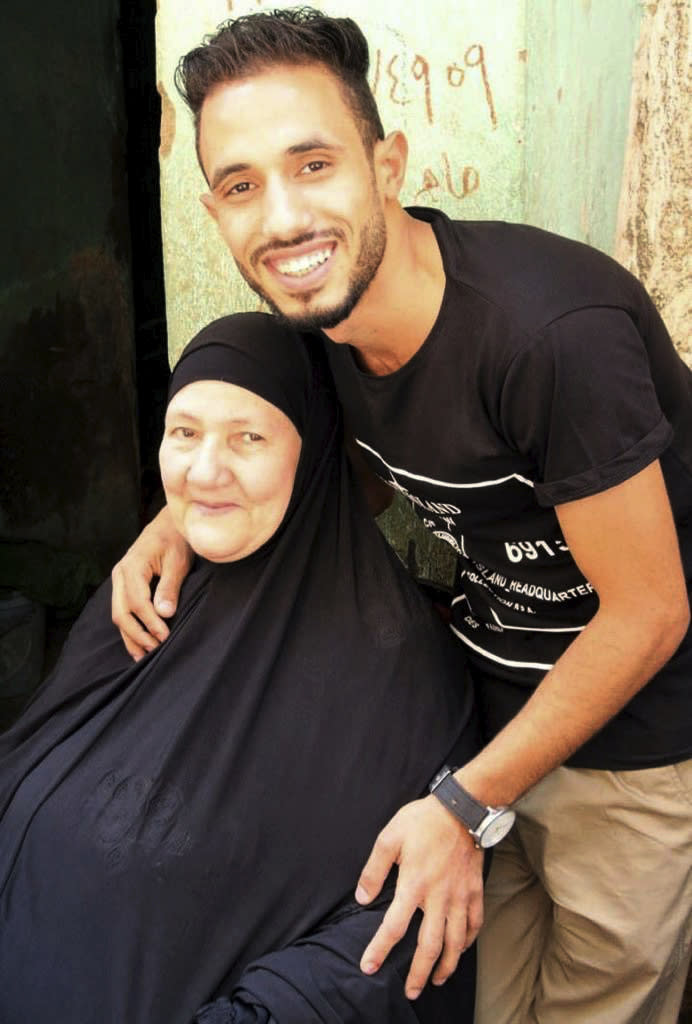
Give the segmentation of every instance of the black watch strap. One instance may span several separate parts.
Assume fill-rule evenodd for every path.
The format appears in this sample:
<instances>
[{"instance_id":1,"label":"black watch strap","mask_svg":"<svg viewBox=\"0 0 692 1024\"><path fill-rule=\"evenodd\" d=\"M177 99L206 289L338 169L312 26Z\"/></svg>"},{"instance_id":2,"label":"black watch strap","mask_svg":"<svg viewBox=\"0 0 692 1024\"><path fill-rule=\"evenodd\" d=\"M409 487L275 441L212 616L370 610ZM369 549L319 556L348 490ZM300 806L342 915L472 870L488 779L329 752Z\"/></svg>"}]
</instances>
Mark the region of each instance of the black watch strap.
<instances>
[{"instance_id":1,"label":"black watch strap","mask_svg":"<svg viewBox=\"0 0 692 1024\"><path fill-rule=\"evenodd\" d=\"M446 768L439 773L430 785L430 790L470 831L475 832L488 814L488 807L471 796L455 779L450 768Z\"/></svg>"}]
</instances>

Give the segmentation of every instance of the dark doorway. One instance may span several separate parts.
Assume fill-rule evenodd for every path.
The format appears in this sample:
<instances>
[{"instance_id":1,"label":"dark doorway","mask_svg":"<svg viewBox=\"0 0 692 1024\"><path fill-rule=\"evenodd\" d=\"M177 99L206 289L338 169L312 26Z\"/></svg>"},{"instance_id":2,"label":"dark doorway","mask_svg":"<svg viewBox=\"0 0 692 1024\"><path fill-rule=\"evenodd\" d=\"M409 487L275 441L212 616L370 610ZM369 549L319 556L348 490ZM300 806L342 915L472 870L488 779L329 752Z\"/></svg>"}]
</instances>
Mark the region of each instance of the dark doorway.
<instances>
[{"instance_id":1,"label":"dark doorway","mask_svg":"<svg viewBox=\"0 0 692 1024\"><path fill-rule=\"evenodd\" d=\"M160 130L161 106L156 79L155 19L157 0L121 0L119 26L123 60L123 75L127 132L126 143L133 286L135 356L141 477L141 522L148 521L161 500L158 471L158 448L162 429L168 373L167 341L161 230L158 150Z\"/></svg>"},{"instance_id":2,"label":"dark doorway","mask_svg":"<svg viewBox=\"0 0 692 1024\"><path fill-rule=\"evenodd\" d=\"M73 618L155 509L158 486L157 454L168 374L158 181L159 100L155 72L155 0L97 0L73 9L42 0L28 6L21 0L7 0L3 7L0 76L2 91L4 242L0 260L0 728L14 715L54 660Z\"/></svg>"}]
</instances>

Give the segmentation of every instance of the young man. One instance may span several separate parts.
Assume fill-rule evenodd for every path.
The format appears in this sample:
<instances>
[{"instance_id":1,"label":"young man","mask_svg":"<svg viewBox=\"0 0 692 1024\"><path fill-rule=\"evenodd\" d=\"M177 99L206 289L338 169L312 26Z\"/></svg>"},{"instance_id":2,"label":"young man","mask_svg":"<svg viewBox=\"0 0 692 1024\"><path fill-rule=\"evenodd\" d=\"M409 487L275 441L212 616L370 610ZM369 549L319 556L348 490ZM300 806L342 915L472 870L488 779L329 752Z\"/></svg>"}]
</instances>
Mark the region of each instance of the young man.
<instances>
[{"instance_id":1,"label":"young man","mask_svg":"<svg viewBox=\"0 0 692 1024\"><path fill-rule=\"evenodd\" d=\"M692 650L687 589L692 570L692 380L642 287L611 260L589 248L528 227L491 223L453 223L436 210L404 210L397 200L406 165L406 141L398 131L385 137L367 83L367 44L353 22L303 10L237 18L180 63L179 83L196 119L198 157L210 190L203 199L244 277L277 313L301 329L323 329L340 395L359 448L377 476L407 495L427 526L452 544L460 559L451 626L472 657L489 741L481 755L443 779L432 795L403 808L382 831L358 883L358 899L372 900L395 862L399 866L396 898L363 957L363 969L375 971L404 932L416 906L425 911L406 991L413 999L433 970L433 982L443 982L481 925L480 866L475 844L491 846L508 831L514 804L518 823L497 848L486 893L486 924L481 934L478 1019L480 1024L675 1021L689 959L692 897ZM162 640L188 560L164 512L115 571L114 617L135 657ZM154 574L161 578L151 607L148 582Z\"/></svg>"}]
</instances>

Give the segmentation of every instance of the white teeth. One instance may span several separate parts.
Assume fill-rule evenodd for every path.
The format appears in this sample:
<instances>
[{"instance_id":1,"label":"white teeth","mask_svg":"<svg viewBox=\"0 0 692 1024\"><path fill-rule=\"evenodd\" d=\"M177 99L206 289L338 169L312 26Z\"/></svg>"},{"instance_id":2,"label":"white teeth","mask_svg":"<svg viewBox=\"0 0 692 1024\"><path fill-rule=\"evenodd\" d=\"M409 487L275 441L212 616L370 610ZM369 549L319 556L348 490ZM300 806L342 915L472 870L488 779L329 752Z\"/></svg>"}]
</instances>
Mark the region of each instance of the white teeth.
<instances>
[{"instance_id":1,"label":"white teeth","mask_svg":"<svg viewBox=\"0 0 692 1024\"><path fill-rule=\"evenodd\" d=\"M326 249L312 252L304 255L286 260L276 261L275 264L280 273L295 276L303 276L325 262L330 256L332 251L330 247Z\"/></svg>"}]
</instances>

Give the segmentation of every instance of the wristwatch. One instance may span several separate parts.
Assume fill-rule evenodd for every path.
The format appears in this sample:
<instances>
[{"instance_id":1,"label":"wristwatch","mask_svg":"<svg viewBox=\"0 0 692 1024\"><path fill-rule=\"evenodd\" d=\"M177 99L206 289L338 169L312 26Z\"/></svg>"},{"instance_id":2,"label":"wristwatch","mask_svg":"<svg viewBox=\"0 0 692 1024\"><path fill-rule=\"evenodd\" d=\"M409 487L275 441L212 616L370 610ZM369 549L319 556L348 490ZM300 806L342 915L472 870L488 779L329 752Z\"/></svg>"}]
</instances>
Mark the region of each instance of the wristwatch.
<instances>
[{"instance_id":1,"label":"wristwatch","mask_svg":"<svg viewBox=\"0 0 692 1024\"><path fill-rule=\"evenodd\" d=\"M457 782L453 774L457 769L445 765L435 776L429 786L430 793L434 794L453 815L464 824L473 838L477 847L486 848L494 846L507 835L515 821L515 812L506 807L493 807L480 803Z\"/></svg>"}]
</instances>

